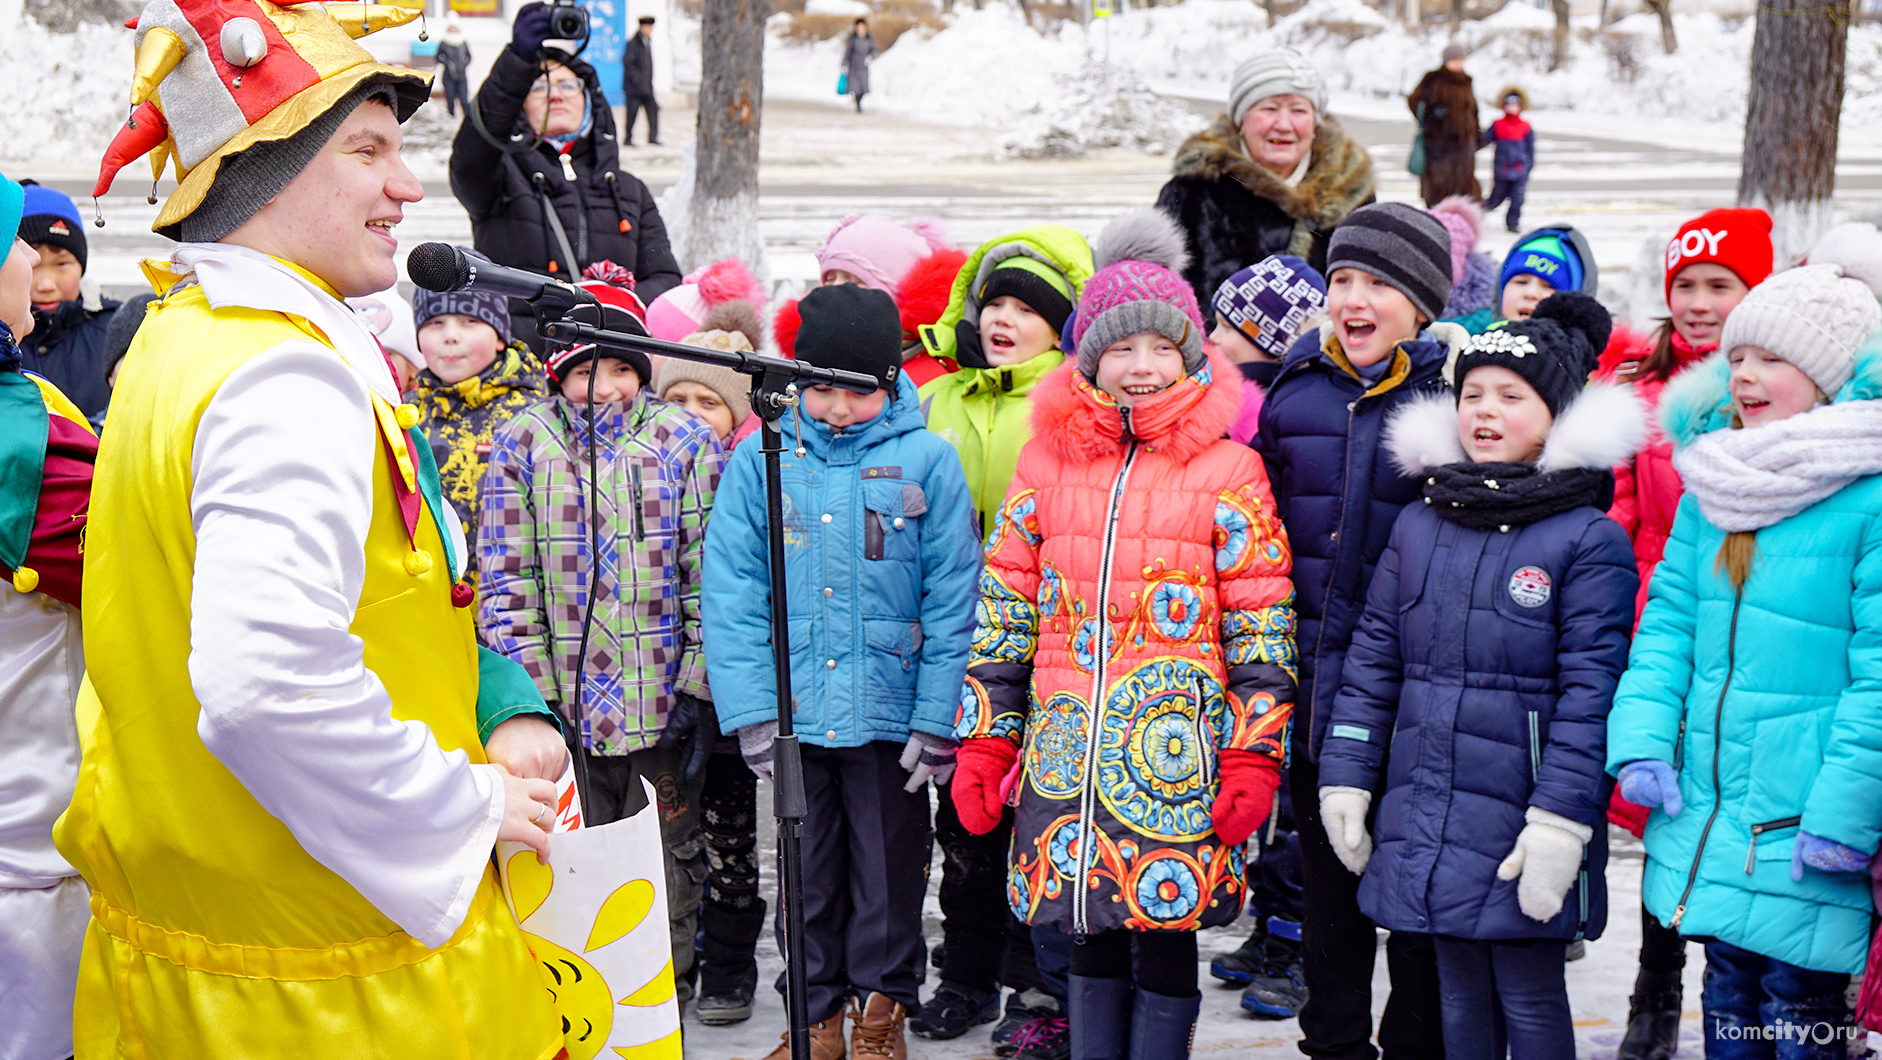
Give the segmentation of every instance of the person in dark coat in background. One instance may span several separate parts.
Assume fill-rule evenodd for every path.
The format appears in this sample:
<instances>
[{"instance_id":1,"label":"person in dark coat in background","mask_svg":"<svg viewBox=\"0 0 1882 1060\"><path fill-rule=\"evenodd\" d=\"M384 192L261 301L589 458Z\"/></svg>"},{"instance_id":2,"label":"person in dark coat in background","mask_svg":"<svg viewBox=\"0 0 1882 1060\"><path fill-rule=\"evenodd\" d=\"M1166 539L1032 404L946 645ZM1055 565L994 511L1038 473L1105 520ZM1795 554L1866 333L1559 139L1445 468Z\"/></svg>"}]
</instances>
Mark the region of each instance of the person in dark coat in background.
<instances>
[{"instance_id":1,"label":"person in dark coat in background","mask_svg":"<svg viewBox=\"0 0 1882 1060\"><path fill-rule=\"evenodd\" d=\"M1420 192L1428 207L1451 195L1460 194L1481 202L1483 192L1474 172L1475 154L1482 144L1478 108L1470 76L1464 72L1465 46L1455 41L1444 48L1441 67L1427 72L1408 98L1408 107L1419 120L1427 158L1426 170L1420 179Z\"/></svg>"},{"instance_id":2,"label":"person in dark coat in background","mask_svg":"<svg viewBox=\"0 0 1882 1060\"><path fill-rule=\"evenodd\" d=\"M120 302L102 298L94 283L81 285L88 261L88 245L77 209L68 195L25 179L22 214L16 235L39 254L39 262L32 270L31 309L34 325L30 338L21 339L19 346L24 369L48 379L88 417L101 412L109 401L110 391L106 334Z\"/></svg>"},{"instance_id":3,"label":"person in dark coat in background","mask_svg":"<svg viewBox=\"0 0 1882 1060\"><path fill-rule=\"evenodd\" d=\"M471 52L460 27L454 21L447 26L437 53L437 62L442 71L441 78L447 113L456 117L459 108L468 108L469 101L467 77L471 56Z\"/></svg>"},{"instance_id":4,"label":"person in dark coat in background","mask_svg":"<svg viewBox=\"0 0 1882 1060\"><path fill-rule=\"evenodd\" d=\"M648 303L679 283L681 274L652 194L643 182L621 169L613 117L592 67L560 51L542 47L550 26L546 5L531 2L518 11L510 44L500 53L478 91L470 117L457 131L449 167L452 190L471 218L474 247L498 264L574 280L590 265L608 260L633 274L635 294ZM535 314L526 301L512 300L512 336L537 346ZM544 214L544 201L553 205L552 214Z\"/></svg>"},{"instance_id":5,"label":"person in dark coat in background","mask_svg":"<svg viewBox=\"0 0 1882 1060\"><path fill-rule=\"evenodd\" d=\"M632 134L638 113L645 109L647 124L647 143L659 146L658 132L659 110L653 86L653 64L651 37L656 19L649 15L638 19L638 29L625 46L623 83L624 113L622 132L623 142L628 146L633 146Z\"/></svg>"},{"instance_id":6,"label":"person in dark coat in background","mask_svg":"<svg viewBox=\"0 0 1882 1060\"><path fill-rule=\"evenodd\" d=\"M1293 255L1324 273L1330 232L1353 210L1374 200L1374 174L1370 156L1326 113L1327 91L1319 73L1305 57L1291 49L1277 48L1245 60L1233 73L1227 109L1208 128L1184 141L1175 158L1172 177L1159 192L1156 206L1176 219L1185 232L1190 261L1182 274L1197 292L1214 292L1237 270L1276 254Z\"/></svg>"},{"instance_id":7,"label":"person in dark coat in background","mask_svg":"<svg viewBox=\"0 0 1882 1060\"><path fill-rule=\"evenodd\" d=\"M1320 816L1341 864L1358 874L1360 908L1381 928L1434 935L1448 1059L1574 1060L1576 1049L1563 970L1569 941L1600 936L1605 925L1606 721L1627 656L1638 573L1626 533L1604 514L1613 493L1612 464L1645 437L1645 415L1627 387L1586 383L1612 326L1608 313L1586 294L1562 292L1543 301L1531 318L1476 337L1456 359L1457 395L1433 394L1401 407L1388 423L1384 444L1399 469L1424 481L1424 497L1397 517L1349 651L1319 761Z\"/></svg>"},{"instance_id":8,"label":"person in dark coat in background","mask_svg":"<svg viewBox=\"0 0 1882 1060\"><path fill-rule=\"evenodd\" d=\"M859 18L854 21L852 34L846 40L843 60L847 92L853 97L856 109L860 113L862 109L862 101L869 89L869 67L878 51L865 19Z\"/></svg>"}]
</instances>

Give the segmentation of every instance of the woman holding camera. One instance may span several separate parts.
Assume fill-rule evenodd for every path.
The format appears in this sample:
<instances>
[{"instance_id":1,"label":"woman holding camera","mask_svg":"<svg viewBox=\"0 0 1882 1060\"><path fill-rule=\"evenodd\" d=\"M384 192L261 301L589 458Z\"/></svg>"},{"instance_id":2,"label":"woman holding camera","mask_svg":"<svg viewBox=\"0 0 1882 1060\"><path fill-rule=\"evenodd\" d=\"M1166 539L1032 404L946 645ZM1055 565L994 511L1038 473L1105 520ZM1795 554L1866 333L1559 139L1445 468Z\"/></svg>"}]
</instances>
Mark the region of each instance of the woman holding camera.
<instances>
[{"instance_id":1,"label":"woman holding camera","mask_svg":"<svg viewBox=\"0 0 1882 1060\"><path fill-rule=\"evenodd\" d=\"M614 117L591 66L544 42L569 34L582 11L572 6L529 3L516 14L511 43L496 59L455 139L449 168L452 190L471 217L474 247L498 264L537 271L560 278L578 278L583 268L607 259L635 274L637 296L647 303L679 283L681 275L653 196L644 183L621 169ZM535 346L536 322L527 302L511 302L513 333Z\"/></svg>"}]
</instances>

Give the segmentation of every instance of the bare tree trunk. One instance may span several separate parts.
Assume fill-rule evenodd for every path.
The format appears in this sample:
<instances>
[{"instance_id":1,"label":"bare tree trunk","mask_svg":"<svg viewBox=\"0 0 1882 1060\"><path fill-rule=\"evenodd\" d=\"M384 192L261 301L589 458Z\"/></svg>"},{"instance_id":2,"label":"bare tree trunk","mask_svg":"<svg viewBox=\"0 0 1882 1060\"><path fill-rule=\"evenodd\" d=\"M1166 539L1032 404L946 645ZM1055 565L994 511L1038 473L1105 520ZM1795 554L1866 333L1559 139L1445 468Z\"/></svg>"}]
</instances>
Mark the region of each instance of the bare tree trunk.
<instances>
[{"instance_id":1,"label":"bare tree trunk","mask_svg":"<svg viewBox=\"0 0 1882 1060\"><path fill-rule=\"evenodd\" d=\"M1660 21L1664 54L1674 54L1678 48L1671 7L1671 0L1644 0L1647 6L1654 11Z\"/></svg>"},{"instance_id":2,"label":"bare tree trunk","mask_svg":"<svg viewBox=\"0 0 1882 1060\"><path fill-rule=\"evenodd\" d=\"M1568 0L1550 0L1555 20L1552 38L1552 54L1550 70L1559 69L1567 62L1570 38L1570 8Z\"/></svg>"},{"instance_id":3,"label":"bare tree trunk","mask_svg":"<svg viewBox=\"0 0 1882 1060\"><path fill-rule=\"evenodd\" d=\"M1842 100L1845 87L1845 60L1851 8L1839 1L1825 8L1820 0L1765 0L1759 5L1751 59L1750 90L1737 203L1765 209L1773 217L1773 241L1778 263L1798 258L1834 220L1831 207Z\"/></svg>"},{"instance_id":4,"label":"bare tree trunk","mask_svg":"<svg viewBox=\"0 0 1882 1060\"><path fill-rule=\"evenodd\" d=\"M1609 20L1608 16L1610 3L1609 0L1601 0L1600 5L1598 19L1598 27L1605 28L1608 24Z\"/></svg>"},{"instance_id":5,"label":"bare tree trunk","mask_svg":"<svg viewBox=\"0 0 1882 1060\"><path fill-rule=\"evenodd\" d=\"M771 0L704 0L701 36L703 60L694 154L688 161L693 171L685 240L674 248L683 268L690 269L728 257L737 257L762 272L763 244L758 225L757 183L762 105L764 27Z\"/></svg>"},{"instance_id":6,"label":"bare tree trunk","mask_svg":"<svg viewBox=\"0 0 1882 1060\"><path fill-rule=\"evenodd\" d=\"M1453 37L1460 31L1464 13L1464 0L1451 0L1450 7L1450 31Z\"/></svg>"},{"instance_id":7,"label":"bare tree trunk","mask_svg":"<svg viewBox=\"0 0 1882 1060\"><path fill-rule=\"evenodd\" d=\"M1278 19L1275 7L1275 0L1261 0L1261 2L1266 14L1269 27L1272 27Z\"/></svg>"}]
</instances>

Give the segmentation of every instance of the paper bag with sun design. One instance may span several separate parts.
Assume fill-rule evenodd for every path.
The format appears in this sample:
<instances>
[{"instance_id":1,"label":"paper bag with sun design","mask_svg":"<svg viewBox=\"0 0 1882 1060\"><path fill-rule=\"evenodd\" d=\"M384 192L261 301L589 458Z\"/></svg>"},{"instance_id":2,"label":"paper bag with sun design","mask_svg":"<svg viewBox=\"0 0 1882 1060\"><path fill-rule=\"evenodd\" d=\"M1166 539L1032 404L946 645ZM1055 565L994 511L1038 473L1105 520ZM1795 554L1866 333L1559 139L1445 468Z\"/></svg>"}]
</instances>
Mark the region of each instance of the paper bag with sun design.
<instances>
[{"instance_id":1,"label":"paper bag with sun design","mask_svg":"<svg viewBox=\"0 0 1882 1060\"><path fill-rule=\"evenodd\" d=\"M569 1060L589 1060L602 1055L645 1060L681 1060L681 1039L675 995L659 817L653 790L648 785L646 806L638 814L610 824L551 834L551 862L539 864L533 851L520 843L498 843L498 860L505 892L562 1017Z\"/></svg>"}]
</instances>

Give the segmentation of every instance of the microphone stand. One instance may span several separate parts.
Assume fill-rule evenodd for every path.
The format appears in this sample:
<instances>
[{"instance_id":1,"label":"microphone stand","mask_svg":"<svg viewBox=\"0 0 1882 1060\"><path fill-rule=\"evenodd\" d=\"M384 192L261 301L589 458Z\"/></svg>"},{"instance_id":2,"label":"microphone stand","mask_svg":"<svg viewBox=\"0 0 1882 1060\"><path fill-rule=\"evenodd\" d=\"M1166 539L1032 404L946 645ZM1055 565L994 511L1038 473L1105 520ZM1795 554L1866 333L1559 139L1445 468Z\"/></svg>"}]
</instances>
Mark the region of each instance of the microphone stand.
<instances>
[{"instance_id":1,"label":"microphone stand","mask_svg":"<svg viewBox=\"0 0 1882 1060\"><path fill-rule=\"evenodd\" d=\"M810 1060L806 956L804 950L802 824L806 808L800 744L794 731L781 475L782 440L777 424L786 409L797 405L800 385L825 385L865 394L880 387L873 377L755 353L695 347L602 328L581 318L600 319L595 307L581 305L541 328L542 335L556 342L670 357L729 368L752 379L751 404L762 420L762 451L765 461L769 554L770 616L778 730L773 743L774 815L777 825L780 890L783 912L786 970L786 1004L792 1060Z\"/></svg>"}]
</instances>

